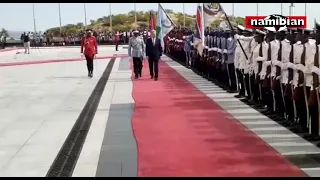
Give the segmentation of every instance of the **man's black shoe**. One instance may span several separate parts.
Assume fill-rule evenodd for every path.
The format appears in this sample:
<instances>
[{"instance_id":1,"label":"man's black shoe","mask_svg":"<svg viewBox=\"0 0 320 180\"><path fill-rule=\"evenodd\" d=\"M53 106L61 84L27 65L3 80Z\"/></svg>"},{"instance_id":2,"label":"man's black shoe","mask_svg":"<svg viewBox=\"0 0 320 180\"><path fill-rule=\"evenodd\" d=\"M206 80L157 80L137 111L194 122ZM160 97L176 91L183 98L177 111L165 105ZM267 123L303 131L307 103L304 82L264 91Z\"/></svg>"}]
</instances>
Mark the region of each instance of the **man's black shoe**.
<instances>
[{"instance_id":1,"label":"man's black shoe","mask_svg":"<svg viewBox=\"0 0 320 180\"><path fill-rule=\"evenodd\" d=\"M135 75L135 79L138 79L138 75Z\"/></svg>"},{"instance_id":2,"label":"man's black shoe","mask_svg":"<svg viewBox=\"0 0 320 180\"><path fill-rule=\"evenodd\" d=\"M158 78L154 78L155 81L158 81Z\"/></svg>"},{"instance_id":3,"label":"man's black shoe","mask_svg":"<svg viewBox=\"0 0 320 180\"><path fill-rule=\"evenodd\" d=\"M246 96L239 94L234 96L236 98L242 98Z\"/></svg>"},{"instance_id":4,"label":"man's black shoe","mask_svg":"<svg viewBox=\"0 0 320 180\"><path fill-rule=\"evenodd\" d=\"M149 79L153 79L155 77L151 76L150 75L151 78Z\"/></svg>"}]
</instances>

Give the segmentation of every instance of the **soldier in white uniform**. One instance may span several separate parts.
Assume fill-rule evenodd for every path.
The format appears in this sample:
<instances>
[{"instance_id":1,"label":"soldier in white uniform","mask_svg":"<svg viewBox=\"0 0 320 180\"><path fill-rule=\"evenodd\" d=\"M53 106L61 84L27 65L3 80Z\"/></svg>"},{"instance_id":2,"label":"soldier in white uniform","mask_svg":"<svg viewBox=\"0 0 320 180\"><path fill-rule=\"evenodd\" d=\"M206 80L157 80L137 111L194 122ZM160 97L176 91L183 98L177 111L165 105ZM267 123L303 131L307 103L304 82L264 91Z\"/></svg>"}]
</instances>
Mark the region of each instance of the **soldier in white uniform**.
<instances>
[{"instance_id":1,"label":"soldier in white uniform","mask_svg":"<svg viewBox=\"0 0 320 180\"><path fill-rule=\"evenodd\" d=\"M241 75L240 79L237 80L242 81L243 81L244 88L247 95L246 99L244 99L245 102L249 102L247 101L249 100L251 95L250 93L249 84L248 82L250 65L248 60L249 56L251 53L251 49L250 45L254 38L252 35L252 30L250 29L246 29L243 31L243 35L237 36L235 37L239 40L240 40L243 50L241 48L240 51L238 60L239 62L239 69L241 73ZM243 51L244 49L244 53Z\"/></svg>"},{"instance_id":2,"label":"soldier in white uniform","mask_svg":"<svg viewBox=\"0 0 320 180\"><path fill-rule=\"evenodd\" d=\"M261 70L261 63L259 67L258 59L260 55L261 58L263 56L262 53L263 44L266 33L263 31L257 29L256 32L255 38L256 45L252 47L251 62L252 67L253 71L251 78L252 78L251 85L251 87L253 95L253 99L256 104L257 109L259 106L260 108L259 104L260 106L262 102L261 93L261 89L260 78L259 74Z\"/></svg>"},{"instance_id":3,"label":"soldier in white uniform","mask_svg":"<svg viewBox=\"0 0 320 180\"><path fill-rule=\"evenodd\" d=\"M270 98L272 98L272 97L269 91L268 82L268 78L270 78L267 71L268 71L268 66L271 62L271 56L270 42L273 40L274 36L275 35L271 32L268 32L266 35L264 42L262 42L262 51L261 55L263 56L258 55L260 56L257 59L259 66L261 66L261 70L259 74L260 81L261 95L262 103L270 108ZM267 116L268 115L271 113L267 111L264 112ZM264 107L266 106L262 106L260 107ZM269 61L270 61L270 62L266 62Z\"/></svg>"},{"instance_id":4,"label":"soldier in white uniform","mask_svg":"<svg viewBox=\"0 0 320 180\"><path fill-rule=\"evenodd\" d=\"M313 65L312 70L313 81L313 85L311 88L312 92L309 98L309 106L311 122L310 121L311 127L311 135L312 136L307 139L313 141L317 141L320 139L319 122L319 111L318 109L320 104L319 99L319 89L320 69L320 50L320 26L317 22L315 27L316 31L314 35L314 37L316 41L315 48L315 53ZM320 143L316 146L320 147Z\"/></svg>"},{"instance_id":5,"label":"soldier in white uniform","mask_svg":"<svg viewBox=\"0 0 320 180\"><path fill-rule=\"evenodd\" d=\"M308 132L308 121L309 117L308 116L307 99L310 93L310 88L306 87L305 83L306 77L305 79L304 73L306 65L306 54L308 53L306 50L306 46L308 42L310 31L306 31L302 29L298 29L297 40L297 41L294 45L294 56L293 60L294 60L293 66L291 63L291 67L294 71L293 81L294 89L293 100L295 101L296 109L299 125L292 129L295 132Z\"/></svg>"},{"instance_id":6,"label":"soldier in white uniform","mask_svg":"<svg viewBox=\"0 0 320 180\"><path fill-rule=\"evenodd\" d=\"M136 30L132 33L134 33L134 36L129 39L128 48L128 55L133 58L133 63L135 76L136 80L140 75L141 78L142 74L142 64L144 57L145 49L145 45L143 39L139 37L139 31Z\"/></svg>"},{"instance_id":7,"label":"soldier in white uniform","mask_svg":"<svg viewBox=\"0 0 320 180\"><path fill-rule=\"evenodd\" d=\"M241 47L239 44L239 41L242 45L243 44L243 40L240 38L238 37L242 36L243 32L245 29L246 28L238 24L237 29L237 31L235 35L235 40L237 40L237 46L235 50L234 64L235 70L236 68L237 85L239 93L239 94L234 97L239 98L246 96L245 95L245 90L242 72L241 73L240 66L240 58L241 54L243 54Z\"/></svg>"},{"instance_id":8,"label":"soldier in white uniform","mask_svg":"<svg viewBox=\"0 0 320 180\"><path fill-rule=\"evenodd\" d=\"M318 109L320 104L319 99L319 90L320 70L320 50L320 26L317 22L315 27L316 31L314 36L316 41L315 52L315 56L313 65L312 69L313 77L313 81L312 92L309 99L310 116L311 120L311 134L312 136L307 139L314 141L315 141L319 140L320 134L319 123L319 109ZM320 147L320 143L318 143L317 146Z\"/></svg>"},{"instance_id":9,"label":"soldier in white uniform","mask_svg":"<svg viewBox=\"0 0 320 180\"><path fill-rule=\"evenodd\" d=\"M281 121L285 120L284 111L284 100L282 97L282 87L280 86L281 70L281 57L282 45L281 43L283 39L284 41L286 31L281 31L276 33L275 38L271 43L271 73L270 86L272 94L272 110L275 114L273 118L276 121Z\"/></svg>"}]
</instances>

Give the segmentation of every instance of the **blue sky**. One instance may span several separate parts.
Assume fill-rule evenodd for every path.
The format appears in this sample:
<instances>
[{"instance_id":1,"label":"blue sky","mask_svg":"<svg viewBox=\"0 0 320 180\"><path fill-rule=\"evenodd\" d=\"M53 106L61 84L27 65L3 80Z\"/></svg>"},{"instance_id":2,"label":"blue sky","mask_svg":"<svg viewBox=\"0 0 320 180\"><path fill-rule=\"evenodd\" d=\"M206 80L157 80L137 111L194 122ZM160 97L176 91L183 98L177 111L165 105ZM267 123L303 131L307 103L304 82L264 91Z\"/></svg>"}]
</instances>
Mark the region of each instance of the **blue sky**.
<instances>
[{"instance_id":1,"label":"blue sky","mask_svg":"<svg viewBox=\"0 0 320 180\"><path fill-rule=\"evenodd\" d=\"M4 28L8 30L19 31L33 31L32 3L1 3L1 10L2 14L9 15L5 18L1 18L0 28ZM59 26L58 3L35 3L36 25L38 31L43 31L51 27ZM84 12L83 3L61 3L61 11L62 25L69 24L74 24L80 22L84 22ZM87 11L87 21L109 15L109 3L86 3ZM235 16L257 15L256 3L235 3L234 8L234 12ZM268 15L276 13L280 14L281 10L281 3L259 3L259 15ZM320 7L320 3L307 3L307 8L308 28L312 28L314 19L316 18L320 21L320 13L318 13ZM126 13L134 9L133 3L112 3L112 14ZM145 11L150 9L157 10L157 3L136 3L137 11L141 10ZM165 9L171 9L175 11L182 12L183 10L183 3L161 3ZM305 13L304 3L295 3L295 15L304 15ZM189 14L195 14L196 7L196 3L185 3L185 12ZM221 3L227 14L232 14L232 3ZM283 3L283 15L289 15L289 3Z\"/></svg>"}]
</instances>

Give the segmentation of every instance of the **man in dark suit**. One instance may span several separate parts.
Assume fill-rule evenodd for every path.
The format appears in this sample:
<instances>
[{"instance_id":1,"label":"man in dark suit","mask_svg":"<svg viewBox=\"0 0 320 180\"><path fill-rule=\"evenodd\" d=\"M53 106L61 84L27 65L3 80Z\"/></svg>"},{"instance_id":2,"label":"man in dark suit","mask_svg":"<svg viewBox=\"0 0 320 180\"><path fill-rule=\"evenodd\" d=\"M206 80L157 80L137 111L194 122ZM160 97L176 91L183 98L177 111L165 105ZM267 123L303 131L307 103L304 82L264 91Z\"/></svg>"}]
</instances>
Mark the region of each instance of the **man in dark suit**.
<instances>
[{"instance_id":1,"label":"man in dark suit","mask_svg":"<svg viewBox=\"0 0 320 180\"><path fill-rule=\"evenodd\" d=\"M150 38L147 39L146 44L146 56L148 57L149 67L149 68L151 79L155 78L154 79L156 82L158 79L158 66L159 60L162 55L162 48L160 39L155 37L156 35L156 31L154 30L153 29L150 33Z\"/></svg>"}]
</instances>

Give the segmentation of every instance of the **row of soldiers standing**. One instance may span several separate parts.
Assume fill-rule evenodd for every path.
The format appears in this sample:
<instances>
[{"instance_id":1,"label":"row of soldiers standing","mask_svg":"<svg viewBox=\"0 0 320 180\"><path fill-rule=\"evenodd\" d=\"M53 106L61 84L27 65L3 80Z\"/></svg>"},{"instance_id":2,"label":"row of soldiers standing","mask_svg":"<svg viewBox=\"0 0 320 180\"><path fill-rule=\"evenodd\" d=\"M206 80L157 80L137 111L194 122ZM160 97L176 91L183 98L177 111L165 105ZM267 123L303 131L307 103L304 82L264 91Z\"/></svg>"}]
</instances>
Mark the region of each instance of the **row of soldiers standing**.
<instances>
[{"instance_id":1,"label":"row of soldiers standing","mask_svg":"<svg viewBox=\"0 0 320 180\"><path fill-rule=\"evenodd\" d=\"M239 25L234 31L217 29L206 29L205 34L204 47L202 53L198 53L197 48L193 46L194 40L192 32L185 29L181 30L175 30L169 33L165 40L165 52L196 72L231 93L239 92L239 94L235 96L252 107L296 133L301 134L305 139L315 142L320 146L320 142L319 89L319 81L320 71L319 66L320 30L320 26L316 26L316 30L302 29L289 29L285 31L276 32L256 29L247 29Z\"/></svg>"}]
</instances>

